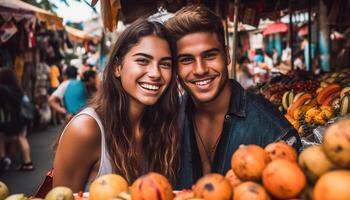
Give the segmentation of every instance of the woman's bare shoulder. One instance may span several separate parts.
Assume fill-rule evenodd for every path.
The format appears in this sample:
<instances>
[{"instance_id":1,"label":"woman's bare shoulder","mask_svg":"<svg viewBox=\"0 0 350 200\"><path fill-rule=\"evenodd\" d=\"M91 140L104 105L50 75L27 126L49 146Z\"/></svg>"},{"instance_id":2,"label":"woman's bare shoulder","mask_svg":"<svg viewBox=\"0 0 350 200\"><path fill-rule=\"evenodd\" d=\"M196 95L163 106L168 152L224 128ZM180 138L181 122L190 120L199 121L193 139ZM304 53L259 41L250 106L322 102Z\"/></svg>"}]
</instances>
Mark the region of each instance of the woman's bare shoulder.
<instances>
[{"instance_id":1,"label":"woman's bare shoulder","mask_svg":"<svg viewBox=\"0 0 350 200\"><path fill-rule=\"evenodd\" d=\"M100 141L101 136L100 132L101 132L99 127L98 124L94 118L88 115L82 114L72 119L72 120L66 127L62 138L63 140L68 139L71 141L73 140L73 141L81 143L86 143L87 145L96 143L96 142Z\"/></svg>"}]
</instances>

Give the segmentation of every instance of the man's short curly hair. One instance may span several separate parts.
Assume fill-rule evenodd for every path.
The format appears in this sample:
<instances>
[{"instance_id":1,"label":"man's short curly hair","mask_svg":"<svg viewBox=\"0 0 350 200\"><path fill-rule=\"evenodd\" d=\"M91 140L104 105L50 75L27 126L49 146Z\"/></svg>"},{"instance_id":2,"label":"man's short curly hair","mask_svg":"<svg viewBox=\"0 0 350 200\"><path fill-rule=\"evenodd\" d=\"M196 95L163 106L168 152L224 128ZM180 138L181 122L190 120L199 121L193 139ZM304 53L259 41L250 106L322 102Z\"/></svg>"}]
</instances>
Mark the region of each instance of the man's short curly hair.
<instances>
[{"instance_id":1,"label":"man's short curly hair","mask_svg":"<svg viewBox=\"0 0 350 200\"><path fill-rule=\"evenodd\" d=\"M188 6L181 9L175 13L175 15L166 22L165 25L170 32L172 36L176 41L180 39L184 36L191 33L202 32L207 32L216 33L220 43L221 43L222 47L225 47L225 36L224 29L222 21L219 16L218 16L206 7L192 5L194 6Z\"/></svg>"}]
</instances>

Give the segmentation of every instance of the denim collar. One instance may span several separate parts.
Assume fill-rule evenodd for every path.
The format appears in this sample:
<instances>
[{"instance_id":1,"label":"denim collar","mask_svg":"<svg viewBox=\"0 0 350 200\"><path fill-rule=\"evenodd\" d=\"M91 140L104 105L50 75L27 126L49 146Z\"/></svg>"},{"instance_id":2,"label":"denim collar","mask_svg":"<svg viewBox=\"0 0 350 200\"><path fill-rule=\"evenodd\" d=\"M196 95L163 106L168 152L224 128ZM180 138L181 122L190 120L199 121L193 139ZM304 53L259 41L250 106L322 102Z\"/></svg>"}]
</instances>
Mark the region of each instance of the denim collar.
<instances>
[{"instance_id":1,"label":"denim collar","mask_svg":"<svg viewBox=\"0 0 350 200\"><path fill-rule=\"evenodd\" d=\"M227 113L229 115L235 115L239 117L246 117L246 96L247 96L246 92L243 88L237 81L231 79L227 81L229 81L231 86L232 92L230 98L230 107ZM188 115L192 113L194 104L189 94L190 93L186 93L183 98L183 102L185 106L186 104L185 111Z\"/></svg>"},{"instance_id":2,"label":"denim collar","mask_svg":"<svg viewBox=\"0 0 350 200\"><path fill-rule=\"evenodd\" d=\"M244 89L237 81L229 79L231 80L228 81L231 81L231 87L232 91L230 99L230 106L229 110L227 114L233 114L239 117L246 117L246 97L247 95L245 90Z\"/></svg>"}]
</instances>

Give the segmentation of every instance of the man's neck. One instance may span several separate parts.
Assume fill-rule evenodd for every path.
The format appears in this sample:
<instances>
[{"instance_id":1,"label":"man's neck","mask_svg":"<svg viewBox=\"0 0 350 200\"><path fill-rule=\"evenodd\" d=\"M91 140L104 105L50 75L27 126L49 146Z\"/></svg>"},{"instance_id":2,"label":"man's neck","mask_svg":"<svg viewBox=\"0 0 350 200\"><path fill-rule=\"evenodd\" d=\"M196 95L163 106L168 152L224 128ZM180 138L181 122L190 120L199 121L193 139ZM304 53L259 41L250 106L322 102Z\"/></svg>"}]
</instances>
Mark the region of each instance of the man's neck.
<instances>
[{"instance_id":1,"label":"man's neck","mask_svg":"<svg viewBox=\"0 0 350 200\"><path fill-rule=\"evenodd\" d=\"M232 85L230 80L227 80L227 81L224 87L219 94L213 101L202 103L195 100L194 99L195 113L198 115L206 115L210 116L215 117L218 115L225 115L227 112L229 108L230 99L232 91L231 89Z\"/></svg>"}]
</instances>

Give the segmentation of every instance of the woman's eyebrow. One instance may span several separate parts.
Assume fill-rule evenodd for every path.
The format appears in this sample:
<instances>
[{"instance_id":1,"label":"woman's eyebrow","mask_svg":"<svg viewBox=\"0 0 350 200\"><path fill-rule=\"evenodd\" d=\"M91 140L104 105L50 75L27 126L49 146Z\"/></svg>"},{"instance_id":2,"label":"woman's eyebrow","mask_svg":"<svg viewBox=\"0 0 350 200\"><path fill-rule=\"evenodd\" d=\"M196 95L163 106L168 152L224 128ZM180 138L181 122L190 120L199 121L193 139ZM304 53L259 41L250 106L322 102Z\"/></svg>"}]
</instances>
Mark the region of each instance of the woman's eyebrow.
<instances>
[{"instance_id":1,"label":"woman's eyebrow","mask_svg":"<svg viewBox=\"0 0 350 200\"><path fill-rule=\"evenodd\" d=\"M164 57L159 60L163 61L170 60L171 62L172 58L170 57Z\"/></svg>"},{"instance_id":2,"label":"woman's eyebrow","mask_svg":"<svg viewBox=\"0 0 350 200\"><path fill-rule=\"evenodd\" d=\"M141 56L146 57L150 59L154 59L152 58L154 57L148 54L142 53L137 53L132 55L133 57L136 56Z\"/></svg>"}]
</instances>

